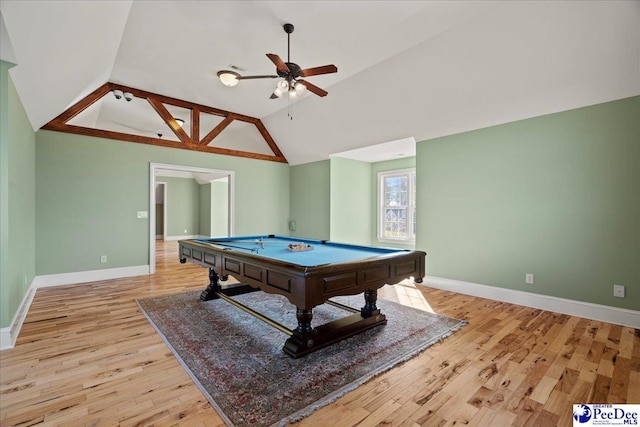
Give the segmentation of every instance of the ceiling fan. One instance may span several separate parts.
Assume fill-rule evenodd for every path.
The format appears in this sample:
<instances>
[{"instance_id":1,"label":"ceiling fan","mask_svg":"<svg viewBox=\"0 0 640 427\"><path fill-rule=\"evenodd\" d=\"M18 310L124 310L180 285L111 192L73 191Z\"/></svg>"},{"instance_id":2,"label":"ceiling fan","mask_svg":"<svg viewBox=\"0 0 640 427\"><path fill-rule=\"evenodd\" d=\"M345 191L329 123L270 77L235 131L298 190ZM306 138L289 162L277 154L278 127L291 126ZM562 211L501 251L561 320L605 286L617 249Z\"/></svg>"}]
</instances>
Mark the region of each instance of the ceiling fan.
<instances>
[{"instance_id":1,"label":"ceiling fan","mask_svg":"<svg viewBox=\"0 0 640 427\"><path fill-rule=\"evenodd\" d=\"M322 97L326 96L328 92L302 79L302 77L309 77L317 75L328 74L337 72L337 67L333 64L310 68L303 69L297 64L290 61L290 35L294 30L294 26L289 23L283 25L283 29L287 34L287 62L284 62L277 54L269 53L265 55L276 65L276 75L268 75L243 76L234 71L226 70L221 70L217 74L223 84L227 86L235 86L240 80L274 78L283 78L277 84L275 89L270 97L272 99L276 99L288 92L291 97L295 97L306 89L315 94Z\"/></svg>"}]
</instances>

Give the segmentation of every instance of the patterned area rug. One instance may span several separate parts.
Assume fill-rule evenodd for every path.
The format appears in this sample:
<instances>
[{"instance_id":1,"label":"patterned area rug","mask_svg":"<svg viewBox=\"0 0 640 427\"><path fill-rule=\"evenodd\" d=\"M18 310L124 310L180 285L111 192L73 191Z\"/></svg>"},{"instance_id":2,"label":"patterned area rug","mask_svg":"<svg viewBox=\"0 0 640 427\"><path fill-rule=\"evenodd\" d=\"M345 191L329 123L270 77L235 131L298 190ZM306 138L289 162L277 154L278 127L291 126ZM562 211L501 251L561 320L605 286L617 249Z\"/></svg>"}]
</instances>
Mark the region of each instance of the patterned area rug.
<instances>
[{"instance_id":1,"label":"patterned area rug","mask_svg":"<svg viewBox=\"0 0 640 427\"><path fill-rule=\"evenodd\" d=\"M281 351L287 335L222 300L199 301L200 290L137 300L139 306L213 406L229 426L283 426L309 415L319 408L328 404L377 375L408 359L462 327L464 322L404 306L387 300L378 299L378 306L387 317L388 323L365 332L301 358L294 360ZM258 292L233 297L244 304L292 329L296 327L295 307L283 297ZM314 309L313 325L322 324L349 314L333 306L325 304ZM334 298L339 302L357 308L364 304L363 295Z\"/></svg>"}]
</instances>

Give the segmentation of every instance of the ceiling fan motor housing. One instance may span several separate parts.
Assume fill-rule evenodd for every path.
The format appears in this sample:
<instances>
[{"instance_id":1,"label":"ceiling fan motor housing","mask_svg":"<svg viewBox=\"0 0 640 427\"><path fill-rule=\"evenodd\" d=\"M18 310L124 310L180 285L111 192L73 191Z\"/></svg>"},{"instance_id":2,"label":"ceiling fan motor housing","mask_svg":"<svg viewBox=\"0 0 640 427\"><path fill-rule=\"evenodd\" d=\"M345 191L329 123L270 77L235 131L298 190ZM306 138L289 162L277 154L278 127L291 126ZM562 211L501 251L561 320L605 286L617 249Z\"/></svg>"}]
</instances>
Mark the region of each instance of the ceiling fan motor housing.
<instances>
[{"instance_id":1,"label":"ceiling fan motor housing","mask_svg":"<svg viewBox=\"0 0 640 427\"><path fill-rule=\"evenodd\" d=\"M301 76L300 71L301 73L301 69L300 66L294 63L289 62L285 62L285 64L288 68L290 72L288 72L281 70L276 70L276 71L278 75L279 76L288 80L290 79L297 78Z\"/></svg>"}]
</instances>

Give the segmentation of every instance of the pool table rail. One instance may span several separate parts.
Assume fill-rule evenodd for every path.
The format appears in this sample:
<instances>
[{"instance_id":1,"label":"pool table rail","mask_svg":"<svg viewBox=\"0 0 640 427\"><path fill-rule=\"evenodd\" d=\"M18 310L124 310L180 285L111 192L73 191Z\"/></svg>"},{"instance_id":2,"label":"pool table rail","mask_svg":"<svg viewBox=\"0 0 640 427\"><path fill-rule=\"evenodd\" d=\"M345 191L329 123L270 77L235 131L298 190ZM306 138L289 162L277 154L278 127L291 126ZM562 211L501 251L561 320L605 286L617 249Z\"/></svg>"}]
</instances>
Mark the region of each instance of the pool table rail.
<instances>
[{"instance_id":1,"label":"pool table rail","mask_svg":"<svg viewBox=\"0 0 640 427\"><path fill-rule=\"evenodd\" d=\"M377 255L365 258L310 267L263 256L247 251L207 244L196 240L181 240L179 244L179 257L181 264L189 261L209 269L209 284L199 297L204 301L220 298L230 301L227 297L257 290L286 297L296 308L298 327L294 330L289 330L267 318L269 323L289 335L282 350L292 357L300 357L368 329L385 324L387 319L376 306L377 290L386 284L392 285L411 277L417 282L421 282L425 272L425 253L421 251L400 250L396 251L371 251ZM345 295L354 295L364 293L364 305L361 309L347 308L350 315L316 327L311 326L313 308L326 302L336 305L329 298ZM230 275L246 285L224 288L220 283L220 278ZM249 313L255 310L233 303ZM258 318L265 317L258 314Z\"/></svg>"},{"instance_id":2,"label":"pool table rail","mask_svg":"<svg viewBox=\"0 0 640 427\"><path fill-rule=\"evenodd\" d=\"M266 292L285 296L297 307L310 309L332 297L340 295L353 295L361 293L368 289L377 289L387 284L394 284L412 276L416 282L421 282L425 271L425 253L420 251L402 251L349 262L343 262L312 267L305 267L283 261L261 257L249 252L238 250L229 250L191 240L180 241L180 258L208 268L214 268L219 276L231 275L240 281Z\"/></svg>"}]
</instances>

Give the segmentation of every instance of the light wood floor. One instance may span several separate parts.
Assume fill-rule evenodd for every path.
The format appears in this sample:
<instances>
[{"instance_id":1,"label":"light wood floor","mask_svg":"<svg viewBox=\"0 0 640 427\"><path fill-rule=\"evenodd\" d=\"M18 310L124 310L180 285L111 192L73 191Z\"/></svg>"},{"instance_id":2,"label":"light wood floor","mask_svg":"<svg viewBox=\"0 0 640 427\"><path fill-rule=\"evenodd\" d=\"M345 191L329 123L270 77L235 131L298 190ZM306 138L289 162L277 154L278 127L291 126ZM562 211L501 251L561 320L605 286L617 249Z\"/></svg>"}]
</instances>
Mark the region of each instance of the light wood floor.
<instances>
[{"instance_id":1,"label":"light wood floor","mask_svg":"<svg viewBox=\"0 0 640 427\"><path fill-rule=\"evenodd\" d=\"M470 322L465 328L409 361L376 378L300 422L298 426L401 426L465 424L491 426L571 426L572 403L640 403L640 332L630 328L421 287L395 286L384 292L387 297ZM138 309L134 298L201 288L208 282L206 269L190 264L178 264L176 242L158 244L157 275L38 289L15 347L0 353L0 424L4 426L22 425L127 426L223 426L221 420Z\"/></svg>"}]
</instances>

